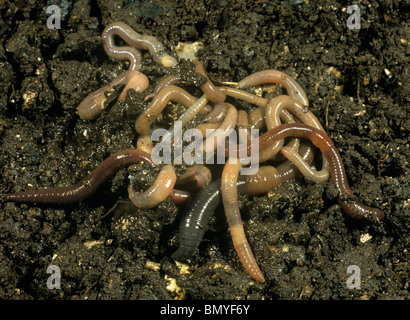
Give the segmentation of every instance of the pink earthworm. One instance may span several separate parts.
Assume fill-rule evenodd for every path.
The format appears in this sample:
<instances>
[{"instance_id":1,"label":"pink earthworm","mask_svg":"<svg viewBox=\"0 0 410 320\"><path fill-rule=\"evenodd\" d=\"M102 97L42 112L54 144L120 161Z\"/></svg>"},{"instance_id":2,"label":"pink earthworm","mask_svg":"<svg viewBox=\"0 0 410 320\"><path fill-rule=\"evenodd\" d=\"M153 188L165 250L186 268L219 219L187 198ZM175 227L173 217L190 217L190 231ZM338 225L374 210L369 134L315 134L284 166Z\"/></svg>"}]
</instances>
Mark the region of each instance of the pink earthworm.
<instances>
[{"instance_id":1,"label":"pink earthworm","mask_svg":"<svg viewBox=\"0 0 410 320\"><path fill-rule=\"evenodd\" d=\"M226 163L223 170L221 184L222 201L224 206L225 213L228 223L229 229L234 247L241 262L248 274L257 281L263 283L265 279L256 261L246 237L240 215L238 200L237 183L239 172L242 166L239 159L229 158Z\"/></svg>"},{"instance_id":2,"label":"pink earthworm","mask_svg":"<svg viewBox=\"0 0 410 320\"><path fill-rule=\"evenodd\" d=\"M224 86L220 87L218 87L220 91L221 91L227 95L234 98L245 101L260 107L266 107L268 100L251 93L235 88L228 87Z\"/></svg>"},{"instance_id":3,"label":"pink earthworm","mask_svg":"<svg viewBox=\"0 0 410 320\"><path fill-rule=\"evenodd\" d=\"M141 209L150 209L156 206L165 200L170 194L173 189L177 179L174 169L173 165L165 165L161 170L153 183L146 191L142 192L136 192L133 188L131 184L129 184L128 189L129 198L133 204L137 207Z\"/></svg>"},{"instance_id":4,"label":"pink earthworm","mask_svg":"<svg viewBox=\"0 0 410 320\"><path fill-rule=\"evenodd\" d=\"M153 99L148 106L139 116L136 121L135 126L136 131L141 135L147 135L151 134L152 130L151 125L163 110L166 106L169 101L173 101L174 102L182 105L188 107L192 106L198 100L196 98L183 89L174 85L170 85L163 88Z\"/></svg>"},{"instance_id":5,"label":"pink earthworm","mask_svg":"<svg viewBox=\"0 0 410 320\"><path fill-rule=\"evenodd\" d=\"M149 85L149 81L147 77L143 74L138 71L133 70L129 70L124 72L119 75L107 85L97 90L90 94L79 104L77 108L79 113L80 118L86 120L91 120L96 118L101 115L102 111L105 107L105 103L107 99L106 93L113 93L115 85L126 84L126 85L121 94L119 99L123 100L125 97L126 91L131 88L135 90L140 93L146 90Z\"/></svg>"},{"instance_id":6,"label":"pink earthworm","mask_svg":"<svg viewBox=\"0 0 410 320\"><path fill-rule=\"evenodd\" d=\"M227 107L225 103L218 103L214 105L213 109L209 113L204 116L203 115L202 121L205 122L212 123L221 122L225 116Z\"/></svg>"},{"instance_id":7,"label":"pink earthworm","mask_svg":"<svg viewBox=\"0 0 410 320\"><path fill-rule=\"evenodd\" d=\"M270 69L257 72L250 75L239 81L237 87L240 89L253 87L269 83L277 83L282 85L290 96L301 103L304 106L309 106L309 102L307 96L302 88L293 78L286 74L282 72L277 70Z\"/></svg>"}]
</instances>

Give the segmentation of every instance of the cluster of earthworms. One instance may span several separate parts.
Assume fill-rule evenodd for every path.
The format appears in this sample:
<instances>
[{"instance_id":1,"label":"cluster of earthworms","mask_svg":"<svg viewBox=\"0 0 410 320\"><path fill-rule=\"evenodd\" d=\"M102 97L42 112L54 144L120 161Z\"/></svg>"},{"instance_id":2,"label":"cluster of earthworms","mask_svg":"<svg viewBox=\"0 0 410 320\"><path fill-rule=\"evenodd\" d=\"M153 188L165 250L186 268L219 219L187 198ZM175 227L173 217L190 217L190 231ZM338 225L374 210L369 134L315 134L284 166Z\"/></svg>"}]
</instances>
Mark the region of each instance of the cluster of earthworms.
<instances>
[{"instance_id":1,"label":"cluster of earthworms","mask_svg":"<svg viewBox=\"0 0 410 320\"><path fill-rule=\"evenodd\" d=\"M348 216L358 219L373 215L380 219L384 216L383 211L365 206L353 194L348 184L346 173L340 156L335 146L316 117L309 109L309 102L301 86L288 75L276 70L265 70L249 75L233 86L217 86L208 78L201 62L197 59L193 59L194 71L204 78L192 94L182 86L180 75L171 71L180 62L166 52L156 37L140 35L124 23L114 23L105 28L102 37L103 46L108 55L115 60L127 60L130 68L105 86L92 93L81 102L78 108L80 118L90 120L99 117L106 107L107 94L112 93L117 85L126 85L117 99L124 100L127 91L131 89L144 96L147 105L135 121L135 129L138 135L138 141L135 149L123 150L107 158L91 173L75 185L7 194L6 201L51 204L71 203L80 201L90 196L119 169L143 162L155 167L151 154L155 144L151 135L159 125L157 120L171 101L185 108L178 120L184 131L195 119L195 128L204 133L203 148L217 149L217 135L240 129L245 130L245 137L235 145L235 154L229 152L232 146L223 141L226 158L221 177L213 177L212 166L201 164L189 165L183 174L177 174L173 163L162 165L154 182L147 190L140 192L134 190L131 183L128 187L129 198L136 207L143 209L153 208L169 197L174 202L181 205L183 216L181 220L178 250L171 256L176 260L185 260L192 256L200 243L213 212L222 200L234 247L242 264L251 277L260 282L265 280L246 238L238 204L238 193L252 196L266 193L284 182L295 178L300 174L315 182L322 182L331 179L339 192L338 202ZM139 71L142 57L141 50L147 50L161 67L168 68L170 74L161 79L150 93L146 92L150 86L148 77ZM240 175L241 168L247 165L241 157L250 155L255 142L258 146L258 171L251 175ZM251 89L269 84L280 85L287 93L268 99L254 93ZM312 164L315 153L319 148L322 156L321 170L315 170ZM253 107L250 113L236 106L238 100ZM115 44L114 37L120 37L127 45L119 46ZM254 138L250 133L251 129L257 129L264 133ZM169 132L175 127L172 123Z\"/></svg>"}]
</instances>

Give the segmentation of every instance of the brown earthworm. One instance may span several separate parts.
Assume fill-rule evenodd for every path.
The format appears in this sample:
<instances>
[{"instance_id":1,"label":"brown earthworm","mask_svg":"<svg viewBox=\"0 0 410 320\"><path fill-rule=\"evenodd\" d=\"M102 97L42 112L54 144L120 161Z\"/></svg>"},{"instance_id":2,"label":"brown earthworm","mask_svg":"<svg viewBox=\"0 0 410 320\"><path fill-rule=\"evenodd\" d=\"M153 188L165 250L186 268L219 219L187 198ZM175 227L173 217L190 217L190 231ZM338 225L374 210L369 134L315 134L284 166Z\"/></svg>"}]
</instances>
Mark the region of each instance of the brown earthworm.
<instances>
[{"instance_id":1,"label":"brown earthworm","mask_svg":"<svg viewBox=\"0 0 410 320\"><path fill-rule=\"evenodd\" d=\"M216 103L220 103L225 101L226 97L226 95L210 81L205 72L203 64L198 59L194 59L193 62L195 66L195 71L197 72L203 76L207 79L205 83L199 86L204 93L209 101Z\"/></svg>"},{"instance_id":2,"label":"brown earthworm","mask_svg":"<svg viewBox=\"0 0 410 320\"><path fill-rule=\"evenodd\" d=\"M287 110L293 114L297 118L304 123L314 127L320 130L324 131L323 127L313 113L304 106L299 102L291 97L287 95L283 95L276 97L269 101L266 110L265 119L268 130L273 129L281 123L280 119L281 111L283 110ZM283 141L277 141L273 146L260 153L260 161L262 162L270 158L279 152L280 148L282 147ZM324 159L323 167L327 169L327 163Z\"/></svg>"},{"instance_id":3,"label":"brown earthworm","mask_svg":"<svg viewBox=\"0 0 410 320\"><path fill-rule=\"evenodd\" d=\"M135 89L138 92L142 92L146 90L149 85L149 81L147 77L143 74L137 71L133 70L129 70L124 72L119 75L108 84L101 88L88 95L77 107L79 114L80 118L86 120L91 120L99 117L101 113L105 106L105 103L107 99L106 92L113 92L115 86L122 84L127 84L126 85L121 94L119 99L125 99L125 95L127 90L131 88Z\"/></svg>"},{"instance_id":4,"label":"brown earthworm","mask_svg":"<svg viewBox=\"0 0 410 320\"><path fill-rule=\"evenodd\" d=\"M137 207L141 209L150 209L156 206L160 203L164 201L170 194L174 187L175 183L177 179L174 169L173 165L165 165L161 170L153 183L146 191L142 192L136 192L133 188L131 184L128 185L128 190L129 198L133 204Z\"/></svg>"},{"instance_id":5,"label":"brown earthworm","mask_svg":"<svg viewBox=\"0 0 410 320\"><path fill-rule=\"evenodd\" d=\"M169 195L170 198L173 203L177 205L183 205L189 202L190 201L192 196L190 192L189 191L176 189L174 188Z\"/></svg>"},{"instance_id":6,"label":"brown earthworm","mask_svg":"<svg viewBox=\"0 0 410 320\"><path fill-rule=\"evenodd\" d=\"M136 121L135 126L136 131L141 135L147 135L151 134L152 130L151 126L154 121L163 110L169 101L172 101L179 104L189 107L193 105L197 100L196 98L183 89L176 86L171 85L162 89L153 99L148 106L139 116Z\"/></svg>"},{"instance_id":7,"label":"brown earthworm","mask_svg":"<svg viewBox=\"0 0 410 320\"><path fill-rule=\"evenodd\" d=\"M104 30L102 36L102 40L103 46L107 54L112 58L118 60L124 60L126 59L130 61L130 69L133 70L139 68L139 59L132 60L135 55L135 49L131 51L130 48L149 50L154 60L155 61L161 64L165 67L171 67L177 64L176 59L166 53L161 42L155 37L147 35L142 35L133 30L131 27L122 22L116 22L107 26ZM121 48L115 45L114 40L114 36L118 36L124 40L130 47Z\"/></svg>"},{"instance_id":8,"label":"brown earthworm","mask_svg":"<svg viewBox=\"0 0 410 320\"><path fill-rule=\"evenodd\" d=\"M277 83L282 85L286 90L289 95L294 99L298 101L304 106L309 106L309 102L305 93L301 86L290 76L280 71L271 69L269 70L265 70L254 73L246 77L239 82L237 86L239 89L253 87L268 83Z\"/></svg>"},{"instance_id":9,"label":"brown earthworm","mask_svg":"<svg viewBox=\"0 0 410 320\"><path fill-rule=\"evenodd\" d=\"M90 174L76 184L68 186L52 188L33 190L14 193L6 195L5 201L9 201L23 203L48 204L57 204L74 203L80 201L89 197L96 192L99 187L121 168L129 166L133 164L137 164L142 162L154 165L149 154L140 151L138 150L131 149L118 152L107 158Z\"/></svg>"},{"instance_id":10,"label":"brown earthworm","mask_svg":"<svg viewBox=\"0 0 410 320\"><path fill-rule=\"evenodd\" d=\"M257 281L263 283L265 279L256 261L246 237L240 215L240 212L238 202L237 181L239 172L242 166L238 158L229 158L226 163L223 170L221 184L221 189L222 199L227 220L234 247L242 264L249 275Z\"/></svg>"},{"instance_id":11,"label":"brown earthworm","mask_svg":"<svg viewBox=\"0 0 410 320\"><path fill-rule=\"evenodd\" d=\"M355 219L361 219L373 215L380 219L384 218L384 212L380 209L368 207L360 202L354 195L349 186L342 159L334 144L324 131L318 129L305 124L297 123L280 125L265 133L259 137L259 146L260 150L270 147L274 142L291 136L310 140L322 153L329 163L330 177L339 192L338 202L347 215ZM250 152L250 146L246 147Z\"/></svg>"}]
</instances>

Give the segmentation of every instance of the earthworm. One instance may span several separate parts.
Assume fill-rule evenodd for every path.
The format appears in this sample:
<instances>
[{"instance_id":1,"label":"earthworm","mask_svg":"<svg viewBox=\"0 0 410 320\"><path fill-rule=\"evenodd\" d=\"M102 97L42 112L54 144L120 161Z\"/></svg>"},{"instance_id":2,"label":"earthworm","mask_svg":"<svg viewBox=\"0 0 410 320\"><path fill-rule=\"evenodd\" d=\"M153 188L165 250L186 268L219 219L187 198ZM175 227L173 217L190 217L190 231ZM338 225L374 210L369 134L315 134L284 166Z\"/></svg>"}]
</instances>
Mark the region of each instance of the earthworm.
<instances>
[{"instance_id":1,"label":"earthworm","mask_svg":"<svg viewBox=\"0 0 410 320\"><path fill-rule=\"evenodd\" d=\"M260 150L270 147L275 141L291 136L310 140L315 146L321 150L322 154L328 161L330 172L330 176L339 193L338 203L343 209L347 215L355 219L361 219L373 215L380 219L384 218L384 212L380 209L368 207L360 202L354 195L349 186L342 159L333 142L324 131L318 129L305 124L297 123L280 125L265 133L259 137L259 146ZM250 150L249 145L246 149Z\"/></svg>"},{"instance_id":2,"label":"earthworm","mask_svg":"<svg viewBox=\"0 0 410 320\"><path fill-rule=\"evenodd\" d=\"M125 98L126 91L131 88L135 89L138 92L142 92L146 90L149 85L149 81L147 77L143 74L137 71L129 70L124 72L119 75L108 84L106 86L102 87L88 95L77 107L79 114L80 118L86 120L92 120L100 116L101 113L105 106L105 103L107 99L106 92L113 92L116 85L126 84L120 96L121 100Z\"/></svg>"},{"instance_id":3,"label":"earthworm","mask_svg":"<svg viewBox=\"0 0 410 320\"><path fill-rule=\"evenodd\" d=\"M278 169L273 166L267 165L265 166L261 166L256 174L250 176L246 176L246 195L253 195L264 194L271 190L275 187L282 183L281 175L278 170Z\"/></svg>"},{"instance_id":4,"label":"earthworm","mask_svg":"<svg viewBox=\"0 0 410 320\"><path fill-rule=\"evenodd\" d=\"M218 129L219 126L220 128L221 122L218 123L203 123L199 124L194 128L198 130L199 130L202 136L206 138L214 132L214 130Z\"/></svg>"},{"instance_id":5,"label":"earthworm","mask_svg":"<svg viewBox=\"0 0 410 320\"><path fill-rule=\"evenodd\" d=\"M210 81L205 72L203 64L198 59L194 59L193 62L195 67L195 71L197 72L203 76L207 79L205 83L199 86L204 93L209 101L211 101L215 103L220 103L225 101L226 97L226 95Z\"/></svg>"},{"instance_id":6,"label":"earthworm","mask_svg":"<svg viewBox=\"0 0 410 320\"><path fill-rule=\"evenodd\" d=\"M319 171L315 170L305 161L303 159L299 153L294 149L284 146L281 150L281 152L288 160L292 162L305 177L314 182L318 183L326 181L329 179L329 172L327 168L323 168Z\"/></svg>"},{"instance_id":7,"label":"earthworm","mask_svg":"<svg viewBox=\"0 0 410 320\"><path fill-rule=\"evenodd\" d=\"M209 221L213 213L221 201L221 179L219 178L202 188L189 203L181 219L179 230L179 246L176 252L172 256L173 259L180 261L186 260L192 256L199 245L208 226ZM243 176L239 177L237 183L238 193L242 194L253 195L260 193L265 193L273 189L280 183L296 178L298 171L294 165L290 161L286 161L277 166L277 173L271 169L265 169L265 166L260 167L257 175ZM313 158L312 148L311 148L303 142L300 147L300 153L304 161L310 164ZM259 181L263 186L263 188L259 187ZM280 182L277 178L278 174L280 178Z\"/></svg>"},{"instance_id":8,"label":"earthworm","mask_svg":"<svg viewBox=\"0 0 410 320\"><path fill-rule=\"evenodd\" d=\"M282 85L290 96L301 103L304 106L309 106L308 98L302 88L293 78L286 74L280 71L271 69L257 72L250 75L239 81L237 86L239 89L253 87L268 83L277 83Z\"/></svg>"},{"instance_id":9,"label":"earthworm","mask_svg":"<svg viewBox=\"0 0 410 320\"><path fill-rule=\"evenodd\" d=\"M147 77L143 74L137 71L130 71L128 76L125 80L126 84L118 98L118 101L124 101L126 97L126 94L129 89L133 89L138 93L144 92L149 86L149 81Z\"/></svg>"},{"instance_id":10,"label":"earthworm","mask_svg":"<svg viewBox=\"0 0 410 320\"><path fill-rule=\"evenodd\" d=\"M222 121L225 116L227 107L225 103L219 103L215 104L212 110L212 111L205 115L202 119L203 122L213 123Z\"/></svg>"},{"instance_id":11,"label":"earthworm","mask_svg":"<svg viewBox=\"0 0 410 320\"><path fill-rule=\"evenodd\" d=\"M156 94L164 88L171 85L175 85L180 81L180 77L176 75L173 74L171 75L166 76L159 81L156 85L152 93L144 97L144 101L154 97Z\"/></svg>"},{"instance_id":12,"label":"earthworm","mask_svg":"<svg viewBox=\"0 0 410 320\"><path fill-rule=\"evenodd\" d=\"M193 105L198 100L196 98L183 89L179 87L171 85L164 88L156 95L147 107L139 116L136 121L135 126L136 131L141 135L147 135L151 134L152 130L151 125L166 106L169 101L172 101L179 104L189 107Z\"/></svg>"},{"instance_id":13,"label":"earthworm","mask_svg":"<svg viewBox=\"0 0 410 320\"><path fill-rule=\"evenodd\" d=\"M43 189L25 191L21 192L13 193L6 195L5 200L8 201L23 203L48 204L65 204L78 202L89 197L96 192L98 188L112 176L115 172L124 167L143 162L155 166L151 159L150 155L138 150L131 149L118 152L105 159L98 167L87 176L76 184L68 186Z\"/></svg>"},{"instance_id":14,"label":"earthworm","mask_svg":"<svg viewBox=\"0 0 410 320\"><path fill-rule=\"evenodd\" d=\"M205 93L203 96L195 101L178 119L178 126L171 125L171 126L163 136L162 139L164 141L171 140L175 146L174 136L175 137L179 138L182 134L182 130L185 125L196 115L197 115L200 110L206 106L207 100ZM182 155L175 157L175 163L182 163ZM177 141L180 142L182 141Z\"/></svg>"},{"instance_id":15,"label":"earthworm","mask_svg":"<svg viewBox=\"0 0 410 320\"><path fill-rule=\"evenodd\" d=\"M248 127L248 116L246 111L244 110L238 110L237 119L237 125L239 129L247 129Z\"/></svg>"},{"instance_id":16,"label":"earthworm","mask_svg":"<svg viewBox=\"0 0 410 320\"><path fill-rule=\"evenodd\" d=\"M235 98L241 100L245 101L258 106L261 107L265 107L269 101L266 99L258 96L248 92L235 88L228 87L222 86L224 87L218 87L220 91L221 91L227 95Z\"/></svg>"},{"instance_id":17,"label":"earthworm","mask_svg":"<svg viewBox=\"0 0 410 320\"><path fill-rule=\"evenodd\" d=\"M129 51L130 47L126 47L122 49L114 44L114 36L118 36L124 40L129 45L137 49L149 50L154 60L155 61L161 64L165 67L171 67L177 64L176 59L166 53L161 42L155 37L147 35L142 35L133 30L131 27L122 22L116 22L107 26L104 30L102 36L102 40L103 46L107 54L112 58L118 60L123 60L125 59L130 60L131 65L130 66L131 70L139 67L139 61L132 62L131 59L134 53L135 52ZM135 66L131 67L134 62Z\"/></svg>"},{"instance_id":18,"label":"earthworm","mask_svg":"<svg viewBox=\"0 0 410 320\"><path fill-rule=\"evenodd\" d=\"M295 116L304 123L324 131L323 127L315 116L306 106L302 104L298 101L291 97L287 95L281 95L272 99L268 102L266 110L265 119L267 126L268 130L272 129L280 124L280 114L281 110L287 110Z\"/></svg>"},{"instance_id":19,"label":"earthworm","mask_svg":"<svg viewBox=\"0 0 410 320\"><path fill-rule=\"evenodd\" d=\"M251 134L249 130L248 129L248 115L246 111L244 110L238 110L237 119L237 126L238 130L245 130L246 134L246 137L243 137L240 133L239 136L239 143L241 144L246 143L250 144L251 142Z\"/></svg>"},{"instance_id":20,"label":"earthworm","mask_svg":"<svg viewBox=\"0 0 410 320\"><path fill-rule=\"evenodd\" d=\"M183 114L179 116L178 121L179 125L176 128L173 124L163 136L163 141L167 141L169 139L174 142L175 146L174 136L179 137L182 135L182 130L185 125L200 112L200 110L207 106L207 99L205 94L193 103ZM177 156L175 159L176 163L182 161L181 157Z\"/></svg>"},{"instance_id":21,"label":"earthworm","mask_svg":"<svg viewBox=\"0 0 410 320\"><path fill-rule=\"evenodd\" d=\"M250 128L255 129L259 129L259 130L265 127L266 126L265 119L266 107L259 107L250 112L248 116L248 120Z\"/></svg>"},{"instance_id":22,"label":"earthworm","mask_svg":"<svg viewBox=\"0 0 410 320\"><path fill-rule=\"evenodd\" d=\"M174 188L169 195L170 198L173 203L177 205L183 205L189 202L192 196L190 192L188 191L176 189Z\"/></svg>"},{"instance_id":23,"label":"earthworm","mask_svg":"<svg viewBox=\"0 0 410 320\"><path fill-rule=\"evenodd\" d=\"M129 70L136 70L140 69L141 64L142 56L141 52L135 48L131 46L116 46L112 34L108 34L104 32L102 35L102 41L103 47L108 56L113 59L119 61L129 61Z\"/></svg>"},{"instance_id":24,"label":"earthworm","mask_svg":"<svg viewBox=\"0 0 410 320\"><path fill-rule=\"evenodd\" d=\"M166 76L159 81L156 85L153 91L156 94L164 88L171 85L175 85L181 80L180 76L173 74Z\"/></svg>"},{"instance_id":25,"label":"earthworm","mask_svg":"<svg viewBox=\"0 0 410 320\"><path fill-rule=\"evenodd\" d=\"M291 161L287 160L278 165L277 168L280 173L281 179L283 181L287 181L295 179L301 175L301 174L297 167ZM308 165L312 165L311 164L314 158L315 152L315 148L311 142L304 139L300 144L298 153L303 161Z\"/></svg>"},{"instance_id":26,"label":"earthworm","mask_svg":"<svg viewBox=\"0 0 410 320\"><path fill-rule=\"evenodd\" d=\"M299 102L287 95L281 95L269 101L266 110L265 119L268 130L273 129L281 123L280 119L281 111L283 110L287 110L293 114L297 118L304 123L314 127L320 130L324 131L324 129L314 114ZM270 158L274 155L278 153L283 144L283 140L281 140L276 142L273 146L260 152L260 161L262 162ZM325 159L322 167L327 168L327 163Z\"/></svg>"},{"instance_id":27,"label":"earthworm","mask_svg":"<svg viewBox=\"0 0 410 320\"><path fill-rule=\"evenodd\" d=\"M207 100L208 102L206 95L203 95L203 96L195 101L178 119L181 123L183 127L198 114L201 109L205 106L206 106ZM171 128L170 131L172 130Z\"/></svg>"},{"instance_id":28,"label":"earthworm","mask_svg":"<svg viewBox=\"0 0 410 320\"><path fill-rule=\"evenodd\" d=\"M137 207L141 209L150 209L156 206L160 203L164 201L170 194L174 187L177 178L174 169L173 165L165 165L161 170L151 186L147 190L143 192L137 192L133 189L132 184L128 184L128 190L129 198L133 204Z\"/></svg>"},{"instance_id":29,"label":"earthworm","mask_svg":"<svg viewBox=\"0 0 410 320\"><path fill-rule=\"evenodd\" d=\"M260 154L258 160L261 163L266 161L269 159L274 159L274 157L281 149L285 141L281 140L276 142L274 146L271 148L263 150L259 150ZM276 110L275 116L278 116L279 120L275 117L276 124L273 122L269 125L273 127L277 124L280 124L280 120L286 123L294 123L294 118L286 109L282 108ZM299 147L299 143L298 139L293 139L286 145L296 150ZM243 149L244 143L238 145L238 152ZM230 150L225 146L225 156L228 157L227 152ZM247 142L247 146L251 146L248 140ZM264 123L264 115L261 119ZM266 109L261 107L257 109ZM247 120L251 121L252 119Z\"/></svg>"},{"instance_id":30,"label":"earthworm","mask_svg":"<svg viewBox=\"0 0 410 320\"><path fill-rule=\"evenodd\" d=\"M236 186L239 172L242 166L238 158L229 158L225 165L222 173L221 188L222 200L233 244L239 258L242 264L249 275L257 281L263 283L265 279L256 261L246 237L241 219L238 201L238 194Z\"/></svg>"}]
</instances>

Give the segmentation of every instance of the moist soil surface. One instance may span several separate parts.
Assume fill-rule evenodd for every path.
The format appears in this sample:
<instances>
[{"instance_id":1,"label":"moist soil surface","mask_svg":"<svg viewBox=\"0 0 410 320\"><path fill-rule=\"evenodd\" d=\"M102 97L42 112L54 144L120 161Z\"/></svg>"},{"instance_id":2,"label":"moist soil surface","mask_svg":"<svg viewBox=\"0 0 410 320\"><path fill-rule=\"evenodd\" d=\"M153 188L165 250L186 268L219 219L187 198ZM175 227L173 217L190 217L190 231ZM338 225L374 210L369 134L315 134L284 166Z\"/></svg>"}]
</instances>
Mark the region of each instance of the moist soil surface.
<instances>
[{"instance_id":1,"label":"moist soil surface","mask_svg":"<svg viewBox=\"0 0 410 320\"><path fill-rule=\"evenodd\" d=\"M359 1L360 17L353 18L346 1L159 1L109 0L57 1L17 1L0 1L0 87L0 195L31 189L69 185L78 182L110 155L121 150L135 147L137 136L134 127L135 118L147 104L141 96L129 90L125 103L116 100L121 88L108 98L112 100L97 120L80 120L76 107L90 93L106 84L127 68L127 63L111 60L101 46L101 32L112 21L124 21L139 33L156 36L171 55L178 43L202 42L198 55L213 83L236 82L252 73L267 69L277 69L295 78L306 92L311 110L319 119L341 154L352 190L363 203L384 210L385 218L381 221L371 218L359 221L346 216L337 203L337 193L332 182L313 183L303 178L287 182L265 195L251 197L240 196L241 213L247 237L266 280L263 284L255 282L244 270L233 247L222 206L218 207L202 242L194 256L182 266L169 257L177 249L180 217L185 208L167 200L151 210L138 210L127 198L128 175L144 169L122 169L91 198L72 205L41 206L0 201L0 299L218 299L341 299L346 300L409 299L409 154L408 9L404 1ZM157 81L170 72L153 61L149 53L144 52L141 71L149 77L152 89ZM48 29L46 6L57 3L61 14L61 29ZM60 270L60 289L48 289L59 284L51 266ZM146 181L152 180L158 172L145 168ZM250 110L246 102L232 101L236 107ZM357 26L360 21L360 29L349 29L348 22Z\"/></svg>"}]
</instances>

